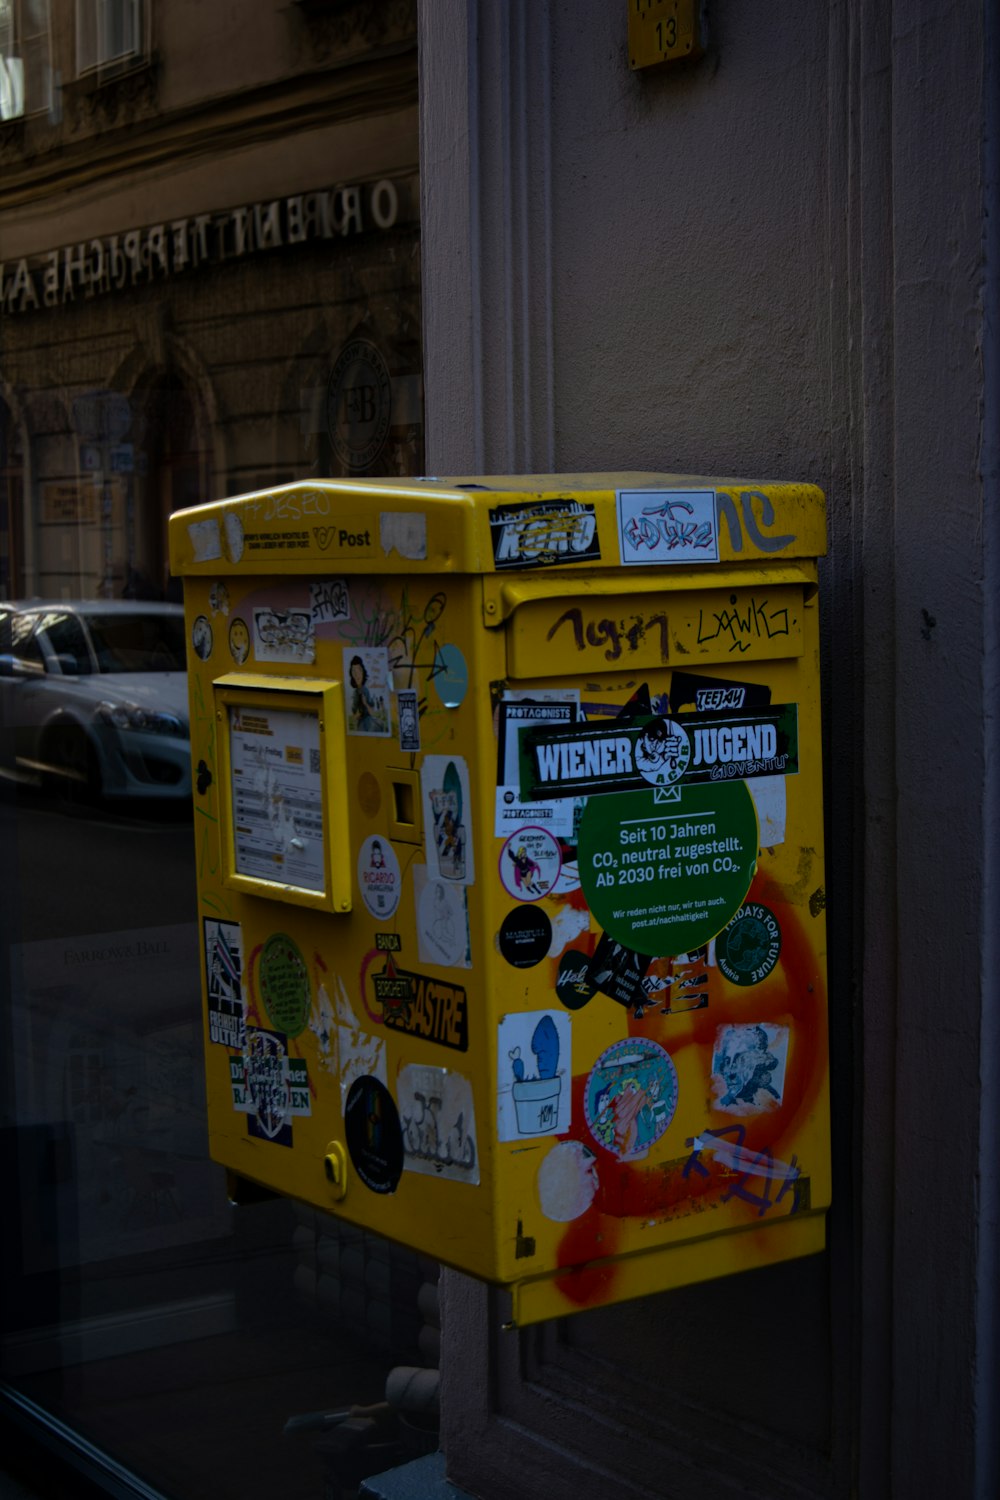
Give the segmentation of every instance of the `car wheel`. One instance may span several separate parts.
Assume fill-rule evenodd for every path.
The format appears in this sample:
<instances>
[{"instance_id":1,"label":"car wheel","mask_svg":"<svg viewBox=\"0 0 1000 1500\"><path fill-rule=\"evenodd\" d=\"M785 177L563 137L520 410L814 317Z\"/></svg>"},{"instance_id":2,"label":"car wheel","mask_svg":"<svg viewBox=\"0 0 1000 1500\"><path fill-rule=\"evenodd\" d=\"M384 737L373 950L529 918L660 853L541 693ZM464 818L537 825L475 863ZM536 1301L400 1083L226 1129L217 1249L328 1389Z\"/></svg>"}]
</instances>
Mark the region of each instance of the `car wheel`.
<instances>
[{"instance_id":1,"label":"car wheel","mask_svg":"<svg viewBox=\"0 0 1000 1500\"><path fill-rule=\"evenodd\" d=\"M100 777L95 753L85 732L74 725L57 725L50 730L45 742L43 757L47 769L44 776L44 784L51 793L63 800L79 802L93 799L100 793Z\"/></svg>"}]
</instances>

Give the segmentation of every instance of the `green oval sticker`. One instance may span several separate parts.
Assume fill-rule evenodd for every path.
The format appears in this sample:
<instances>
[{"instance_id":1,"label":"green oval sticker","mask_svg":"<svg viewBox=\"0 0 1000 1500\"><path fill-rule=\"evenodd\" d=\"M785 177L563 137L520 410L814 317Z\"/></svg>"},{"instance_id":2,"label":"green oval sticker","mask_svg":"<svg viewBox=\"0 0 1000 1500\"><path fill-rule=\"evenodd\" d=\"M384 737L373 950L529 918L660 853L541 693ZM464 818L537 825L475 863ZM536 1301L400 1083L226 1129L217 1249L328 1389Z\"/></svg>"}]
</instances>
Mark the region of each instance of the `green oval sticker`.
<instances>
[{"instance_id":1,"label":"green oval sticker","mask_svg":"<svg viewBox=\"0 0 1000 1500\"><path fill-rule=\"evenodd\" d=\"M578 843L580 881L592 913L608 934L637 952L662 957L691 952L716 935L742 905L755 872L758 847L758 823L754 802L745 782L716 782L679 788L679 795L667 800L662 791L637 791L591 796L583 812Z\"/></svg>"},{"instance_id":2,"label":"green oval sticker","mask_svg":"<svg viewBox=\"0 0 1000 1500\"><path fill-rule=\"evenodd\" d=\"M310 1010L311 996L307 965L298 947L287 935L278 933L271 936L264 945L259 962L259 978L262 997L269 1017L275 1028L290 1037L298 1036L306 1027Z\"/></svg>"}]
</instances>

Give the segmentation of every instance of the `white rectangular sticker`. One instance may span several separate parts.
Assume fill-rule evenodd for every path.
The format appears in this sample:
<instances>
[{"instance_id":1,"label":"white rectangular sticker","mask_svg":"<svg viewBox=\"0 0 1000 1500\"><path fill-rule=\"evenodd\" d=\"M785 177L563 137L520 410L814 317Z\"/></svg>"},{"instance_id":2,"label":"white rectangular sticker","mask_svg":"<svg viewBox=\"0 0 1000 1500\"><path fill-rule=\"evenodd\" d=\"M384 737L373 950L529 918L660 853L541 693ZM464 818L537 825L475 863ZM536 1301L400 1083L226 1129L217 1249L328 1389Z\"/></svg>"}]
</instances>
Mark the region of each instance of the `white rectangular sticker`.
<instances>
[{"instance_id":1,"label":"white rectangular sticker","mask_svg":"<svg viewBox=\"0 0 1000 1500\"><path fill-rule=\"evenodd\" d=\"M400 1068L397 1084L397 1104L402 1130L404 1150L404 1170L478 1185L480 1178L472 1085L466 1077L444 1068L410 1064Z\"/></svg>"},{"instance_id":2,"label":"white rectangular sticker","mask_svg":"<svg viewBox=\"0 0 1000 1500\"><path fill-rule=\"evenodd\" d=\"M315 661L315 628L310 608L280 609L269 607L254 608L252 612L254 653L257 661L281 663L310 664Z\"/></svg>"},{"instance_id":3,"label":"white rectangular sticker","mask_svg":"<svg viewBox=\"0 0 1000 1500\"><path fill-rule=\"evenodd\" d=\"M232 816L236 873L274 881L317 892L325 889L324 827L321 788L319 713L244 705L229 705Z\"/></svg>"},{"instance_id":4,"label":"white rectangular sticker","mask_svg":"<svg viewBox=\"0 0 1000 1500\"><path fill-rule=\"evenodd\" d=\"M391 733L391 717L388 654L386 647L379 648L347 646L343 648L343 665L347 720L347 730L349 734L388 737Z\"/></svg>"},{"instance_id":5,"label":"white rectangular sticker","mask_svg":"<svg viewBox=\"0 0 1000 1500\"><path fill-rule=\"evenodd\" d=\"M617 492L617 504L620 558L623 565L649 566L719 561L719 545L716 494L714 490L621 490Z\"/></svg>"},{"instance_id":6,"label":"white rectangular sticker","mask_svg":"<svg viewBox=\"0 0 1000 1500\"><path fill-rule=\"evenodd\" d=\"M495 825L495 836L505 838L516 828L527 823L544 827L556 837L571 838L573 830L574 804L572 799L524 802L520 798L518 737L521 729L541 723L559 725L575 723L580 717L578 689L557 693L550 691L505 693L498 706L498 756Z\"/></svg>"},{"instance_id":7,"label":"white rectangular sticker","mask_svg":"<svg viewBox=\"0 0 1000 1500\"><path fill-rule=\"evenodd\" d=\"M511 1141L534 1136L560 1134L569 1129L571 1122L571 1084L572 1074L570 1017L567 1013L546 1011L505 1015L498 1025L497 1135L499 1141Z\"/></svg>"},{"instance_id":8,"label":"white rectangular sticker","mask_svg":"<svg viewBox=\"0 0 1000 1500\"><path fill-rule=\"evenodd\" d=\"M474 884L474 862L471 832L469 774L464 758L439 755L426 755L421 770L421 782L425 835L425 851L428 877L462 885Z\"/></svg>"}]
</instances>

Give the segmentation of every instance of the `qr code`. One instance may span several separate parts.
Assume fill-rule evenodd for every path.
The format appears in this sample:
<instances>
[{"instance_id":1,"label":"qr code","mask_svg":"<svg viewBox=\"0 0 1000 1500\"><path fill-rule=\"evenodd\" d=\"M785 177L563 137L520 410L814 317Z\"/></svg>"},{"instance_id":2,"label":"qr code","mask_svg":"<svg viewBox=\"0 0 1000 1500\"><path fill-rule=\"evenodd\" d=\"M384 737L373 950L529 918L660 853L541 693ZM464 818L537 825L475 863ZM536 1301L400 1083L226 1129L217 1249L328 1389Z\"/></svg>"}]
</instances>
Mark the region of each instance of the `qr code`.
<instances>
[{"instance_id":1,"label":"qr code","mask_svg":"<svg viewBox=\"0 0 1000 1500\"><path fill-rule=\"evenodd\" d=\"M317 776L320 772L320 753L318 749L314 748L310 748L309 755L310 773Z\"/></svg>"}]
</instances>

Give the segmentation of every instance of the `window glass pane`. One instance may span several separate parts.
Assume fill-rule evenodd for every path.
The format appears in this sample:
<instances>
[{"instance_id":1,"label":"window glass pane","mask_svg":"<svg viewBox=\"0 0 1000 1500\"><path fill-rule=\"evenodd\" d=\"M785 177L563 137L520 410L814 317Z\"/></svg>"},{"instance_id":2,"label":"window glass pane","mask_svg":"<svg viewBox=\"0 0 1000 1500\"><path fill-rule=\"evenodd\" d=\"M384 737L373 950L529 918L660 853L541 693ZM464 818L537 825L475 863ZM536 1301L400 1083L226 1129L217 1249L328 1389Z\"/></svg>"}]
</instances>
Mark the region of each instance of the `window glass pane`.
<instances>
[{"instance_id":1,"label":"window glass pane","mask_svg":"<svg viewBox=\"0 0 1000 1500\"><path fill-rule=\"evenodd\" d=\"M0 57L15 57L27 112L8 163L38 195L4 264L0 311L0 601L0 852L5 878L0 913L0 1152L17 1209L3 1220L0 1380L173 1500L307 1500L352 1493L360 1480L435 1440L387 1413L351 1447L335 1414L381 1404L393 1368L436 1364L435 1265L327 1213L237 1188L212 1158L205 1109L203 979L236 1064L245 1017L241 980L257 961L235 941L227 914L198 907L195 872L212 851L207 795L219 767L192 761L187 667L194 632L170 566L166 524L176 510L297 480L353 475L416 475L424 468L414 33L404 5L327 13L278 1L156 7L153 39L145 4L90 0L52 8L0 0ZM251 618L240 634L221 573L207 621L214 669L253 670ZM351 119L315 107L317 75L339 88L354 66L362 105ZM40 89L50 64L63 70L62 115L31 113L34 64ZM80 175L58 196L41 189L69 152ZM102 66L148 49L154 39L157 69ZM398 77L369 92L372 60L389 57ZM318 1068L318 1038L308 1027L300 1042ZM246 1114L233 1111L233 1129L251 1141Z\"/></svg>"}]
</instances>

